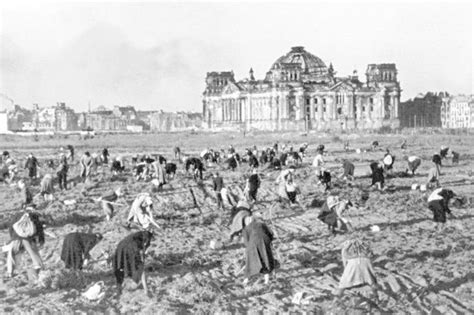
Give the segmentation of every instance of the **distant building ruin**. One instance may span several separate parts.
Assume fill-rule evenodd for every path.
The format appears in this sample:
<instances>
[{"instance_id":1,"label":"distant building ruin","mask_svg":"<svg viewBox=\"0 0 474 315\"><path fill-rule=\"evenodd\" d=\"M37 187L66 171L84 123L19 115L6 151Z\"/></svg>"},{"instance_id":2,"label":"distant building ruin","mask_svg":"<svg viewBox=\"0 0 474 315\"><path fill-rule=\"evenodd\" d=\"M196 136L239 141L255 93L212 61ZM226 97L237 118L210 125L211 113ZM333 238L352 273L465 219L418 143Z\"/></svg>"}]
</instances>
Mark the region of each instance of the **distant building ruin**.
<instances>
[{"instance_id":1,"label":"distant building ruin","mask_svg":"<svg viewBox=\"0 0 474 315\"><path fill-rule=\"evenodd\" d=\"M174 113L161 111L150 114L150 130L152 131L165 132L182 131L198 129L202 128L202 115L199 113L190 113L180 112Z\"/></svg>"},{"instance_id":2,"label":"distant building ruin","mask_svg":"<svg viewBox=\"0 0 474 315\"><path fill-rule=\"evenodd\" d=\"M360 81L356 72L346 77L336 77L332 64L328 67L321 59L308 52L302 46L297 46L274 62L264 79L256 81L252 68L247 79L236 81L233 72L208 72L206 78L206 86L203 96L203 117L205 128L239 129L248 130L252 129L267 130L309 130L374 129L386 126L394 128L399 127L399 118L400 85L397 79L397 70L395 64L368 64L365 83Z\"/></svg>"}]
</instances>

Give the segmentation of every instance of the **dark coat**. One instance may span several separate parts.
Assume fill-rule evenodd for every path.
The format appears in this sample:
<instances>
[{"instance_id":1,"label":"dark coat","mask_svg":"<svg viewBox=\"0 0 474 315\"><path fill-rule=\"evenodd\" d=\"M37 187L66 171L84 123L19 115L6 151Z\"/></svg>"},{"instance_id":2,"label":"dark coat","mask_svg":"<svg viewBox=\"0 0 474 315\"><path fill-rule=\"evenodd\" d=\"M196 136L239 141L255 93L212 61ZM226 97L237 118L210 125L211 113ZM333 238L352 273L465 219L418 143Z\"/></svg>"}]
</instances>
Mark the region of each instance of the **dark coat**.
<instances>
[{"instance_id":1,"label":"dark coat","mask_svg":"<svg viewBox=\"0 0 474 315\"><path fill-rule=\"evenodd\" d=\"M372 185L377 184L375 183L380 182L383 186L384 182L384 178L383 169L378 166L380 165L376 162L374 162L370 164L370 167L372 171Z\"/></svg>"},{"instance_id":2,"label":"dark coat","mask_svg":"<svg viewBox=\"0 0 474 315\"><path fill-rule=\"evenodd\" d=\"M246 249L246 261L245 274L247 278L260 273L271 273L275 267L275 261L272 252L271 243L274 238L273 234L265 224L254 220L247 226L243 229L243 236Z\"/></svg>"},{"instance_id":3,"label":"dark coat","mask_svg":"<svg viewBox=\"0 0 474 315\"><path fill-rule=\"evenodd\" d=\"M152 233L148 231L141 231L129 235L121 241L119 243L113 257L113 269L117 284L121 285L126 277L130 277L137 283L139 282L144 270L144 261L142 251L146 250L149 246L152 238Z\"/></svg>"},{"instance_id":4,"label":"dark coat","mask_svg":"<svg viewBox=\"0 0 474 315\"><path fill-rule=\"evenodd\" d=\"M354 172L355 168L354 164L347 160L344 160L343 163L343 167L344 171L343 176L354 176Z\"/></svg>"},{"instance_id":5,"label":"dark coat","mask_svg":"<svg viewBox=\"0 0 474 315\"><path fill-rule=\"evenodd\" d=\"M334 209L329 209L327 202L325 202L318 216L318 220L319 219L323 222L329 226L327 227L336 228L337 226L337 215Z\"/></svg>"},{"instance_id":6,"label":"dark coat","mask_svg":"<svg viewBox=\"0 0 474 315\"><path fill-rule=\"evenodd\" d=\"M64 239L60 259L64 262L67 269L82 270L84 259L89 257L89 252L102 238L101 234L83 233L75 232L77 233L71 233L66 235Z\"/></svg>"}]
</instances>

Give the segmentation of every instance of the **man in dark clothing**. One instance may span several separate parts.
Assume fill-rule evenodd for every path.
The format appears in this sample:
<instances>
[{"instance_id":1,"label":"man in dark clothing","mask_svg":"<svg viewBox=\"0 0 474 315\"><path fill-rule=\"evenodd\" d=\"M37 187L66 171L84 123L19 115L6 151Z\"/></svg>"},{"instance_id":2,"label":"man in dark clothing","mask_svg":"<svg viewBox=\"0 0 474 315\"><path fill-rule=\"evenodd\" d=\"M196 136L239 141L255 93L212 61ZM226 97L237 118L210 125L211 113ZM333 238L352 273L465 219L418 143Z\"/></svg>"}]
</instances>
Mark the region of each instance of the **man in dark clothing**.
<instances>
[{"instance_id":1,"label":"man in dark clothing","mask_svg":"<svg viewBox=\"0 0 474 315\"><path fill-rule=\"evenodd\" d=\"M257 193L258 189L260 186L260 179L258 173L256 169L254 169L252 174L248 179L248 190L249 198L250 200L255 202L256 200Z\"/></svg>"},{"instance_id":2,"label":"man in dark clothing","mask_svg":"<svg viewBox=\"0 0 474 315\"><path fill-rule=\"evenodd\" d=\"M59 165L57 171L58 180L59 186L61 190L66 189L67 191L67 178L68 168L67 157L63 154L61 154L60 157Z\"/></svg>"},{"instance_id":3,"label":"man in dark clothing","mask_svg":"<svg viewBox=\"0 0 474 315\"><path fill-rule=\"evenodd\" d=\"M30 153L27 158L27 160L25 164L25 169L29 170L28 171L28 175L30 179L36 179L37 177L37 168L39 167L39 163L36 157L31 153Z\"/></svg>"},{"instance_id":4,"label":"man in dark clothing","mask_svg":"<svg viewBox=\"0 0 474 315\"><path fill-rule=\"evenodd\" d=\"M213 188L216 194L217 204L218 209L224 209L222 196L221 192L224 187L224 184L223 179L219 174L218 172L215 172L213 176Z\"/></svg>"}]
</instances>

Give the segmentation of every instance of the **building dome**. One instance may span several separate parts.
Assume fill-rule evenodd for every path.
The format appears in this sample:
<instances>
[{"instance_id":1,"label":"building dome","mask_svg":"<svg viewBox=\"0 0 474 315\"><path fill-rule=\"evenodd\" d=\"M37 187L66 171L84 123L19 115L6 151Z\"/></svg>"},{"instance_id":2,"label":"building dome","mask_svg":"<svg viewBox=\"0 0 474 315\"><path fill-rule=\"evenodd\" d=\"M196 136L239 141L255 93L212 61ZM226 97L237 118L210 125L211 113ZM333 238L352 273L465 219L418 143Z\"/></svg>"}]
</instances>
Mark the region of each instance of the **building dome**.
<instances>
[{"instance_id":1,"label":"building dome","mask_svg":"<svg viewBox=\"0 0 474 315\"><path fill-rule=\"evenodd\" d=\"M317 77L327 75L328 73L328 68L322 60L316 56L308 52L301 46L295 46L297 47L292 47L290 52L283 56L277 59L273 65L272 64L271 70L280 69L284 69L289 67L293 67L298 64L299 64L302 72L309 75Z\"/></svg>"}]
</instances>

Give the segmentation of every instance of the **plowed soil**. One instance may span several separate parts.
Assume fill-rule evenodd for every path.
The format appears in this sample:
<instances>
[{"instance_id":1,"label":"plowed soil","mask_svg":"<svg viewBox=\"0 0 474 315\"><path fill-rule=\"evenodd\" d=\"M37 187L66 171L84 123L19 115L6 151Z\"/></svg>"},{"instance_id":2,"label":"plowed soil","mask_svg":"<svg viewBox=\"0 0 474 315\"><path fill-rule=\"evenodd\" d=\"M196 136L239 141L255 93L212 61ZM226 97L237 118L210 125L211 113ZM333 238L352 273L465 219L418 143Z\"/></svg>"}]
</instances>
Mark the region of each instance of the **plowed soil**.
<instances>
[{"instance_id":1,"label":"plowed soil","mask_svg":"<svg viewBox=\"0 0 474 315\"><path fill-rule=\"evenodd\" d=\"M227 148L230 143L240 152L255 144L261 149L276 142L292 144L297 150L302 142L309 142L309 152L296 172L303 207L282 205L277 202L276 172L260 166L262 186L258 193L259 201L255 207L277 236L274 247L280 266L268 286L263 285L263 279L252 279L247 287L242 286L243 275L240 271L244 262L244 248L240 242L230 243L227 225L231 209L218 212L209 172L218 169L223 176L225 184L237 192L244 187L243 176L251 174L248 165L243 163L236 172L226 171L224 165L207 165L203 182L197 183L178 163L178 174L158 193L154 193L156 218L162 229L157 230L146 259L150 297L132 282L128 280L121 296L117 296L114 278L102 252L112 252L119 241L132 232L123 227L130 206L116 206L116 215L111 222L106 222L99 203L93 201L108 190L121 186L127 189L126 201L130 204L139 192L151 192L152 183L134 180L130 170L114 178L107 167L100 167L90 186L73 183L80 169L76 163L70 170L70 189L63 193L56 191L54 202L36 201L47 222L46 242L40 252L45 264L42 276L49 274L56 279L55 286L28 282L26 267L20 268L13 279L4 279L0 285L0 312L83 313L101 312L120 313L186 313L307 312L340 314L385 313L412 314L474 314L474 252L473 173L474 137L466 135L447 136L439 135L344 135L333 137L327 135L271 134L243 135L230 134L191 134L102 136L87 140L50 138L34 141L13 137L0 138L0 149L8 150L21 166L27 153L33 152L44 166L45 159L55 156L62 145L73 144L76 148L76 162L84 151L98 152L106 145L112 156L122 154L129 157L136 153L160 153L175 163L172 148L178 144L185 153L196 156L206 147ZM375 256L373 261L379 284L379 301L371 300L366 288L347 291L341 299L335 299L331 291L336 288L343 270L339 247L348 237L344 234L332 235L317 218L322 203L328 194L317 182L311 164L318 144L324 144L328 152L324 159L333 171L333 187L330 192L352 200L355 206L346 214L355 229L363 232L371 242ZM472 202L452 210L455 218L449 219L444 231L437 233L426 200L428 193L410 189L413 183L423 184L431 165L430 158L443 143L461 154L461 161L455 166L448 160L443 161L441 183ZM102 233L105 239L93 249L92 256L99 259L80 275L63 272L59 257L63 235L75 231L90 231ZM380 192L369 189L369 162L383 158L387 146L396 155L394 176L387 179L387 191ZM18 189L0 183L0 246L8 240L8 222L20 205ZM342 158L348 158L356 164L356 178L352 185L336 180ZM106 284L105 296L98 301L87 301L80 295L89 286L100 279ZM415 177L402 176L406 166L403 155L417 155L424 160ZM380 150L366 152L374 138L380 142ZM343 143L347 139L351 144L351 152L344 152ZM399 148L403 138L409 143L405 152ZM292 299L299 292L303 293L301 301L295 304ZM5 271L5 257L2 252L0 268ZM76 200L74 205L65 205L64 200ZM380 227L380 232L370 232L373 225ZM211 241L217 241L217 249L210 248ZM38 192L38 185L32 187L33 195ZM197 205L193 200L190 189L194 192ZM43 166L39 173L44 174L47 168ZM28 175L22 169L21 176Z\"/></svg>"}]
</instances>

